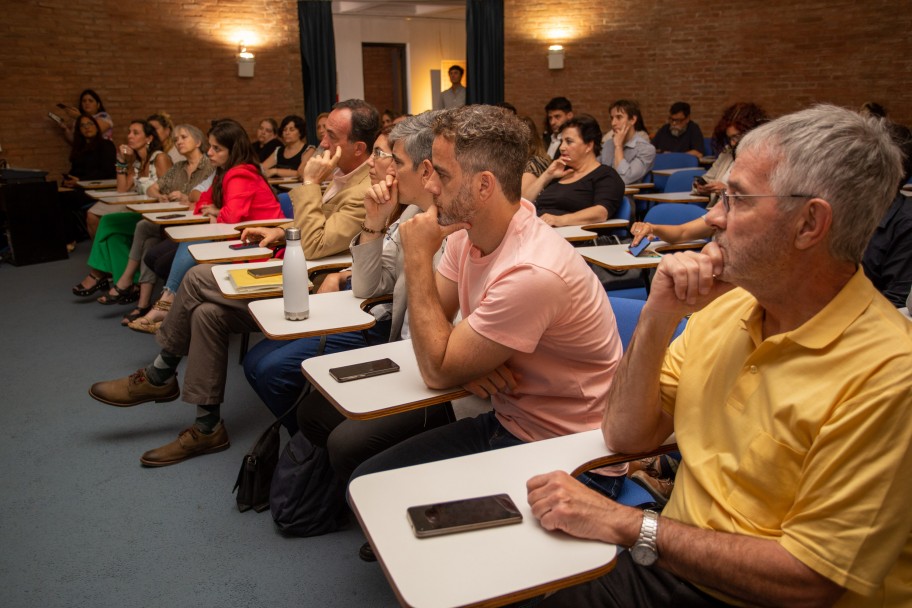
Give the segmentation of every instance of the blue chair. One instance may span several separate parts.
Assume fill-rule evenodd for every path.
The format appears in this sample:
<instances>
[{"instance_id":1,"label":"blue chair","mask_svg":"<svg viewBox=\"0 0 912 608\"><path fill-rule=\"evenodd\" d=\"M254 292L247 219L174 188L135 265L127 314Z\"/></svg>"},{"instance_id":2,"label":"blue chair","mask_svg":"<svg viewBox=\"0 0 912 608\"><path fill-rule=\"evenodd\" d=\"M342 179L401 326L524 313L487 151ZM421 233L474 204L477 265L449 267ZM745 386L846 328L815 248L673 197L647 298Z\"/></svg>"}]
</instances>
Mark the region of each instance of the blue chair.
<instances>
[{"instance_id":1,"label":"blue chair","mask_svg":"<svg viewBox=\"0 0 912 608\"><path fill-rule=\"evenodd\" d=\"M647 213L644 221L654 224L675 225L680 225L701 217L706 214L706 210L696 205L675 203L664 203L653 206Z\"/></svg>"},{"instance_id":2,"label":"blue chair","mask_svg":"<svg viewBox=\"0 0 912 608\"><path fill-rule=\"evenodd\" d=\"M698 168L699 165L697 157L684 153L664 153L656 155L652 171L666 169L675 169ZM666 185L669 178L663 175L658 175L652 173L652 180L655 186L655 192L662 192L668 191Z\"/></svg>"},{"instance_id":3,"label":"blue chair","mask_svg":"<svg viewBox=\"0 0 912 608\"><path fill-rule=\"evenodd\" d=\"M283 192L277 196L278 201L282 210L283 214L286 218L293 219L293 205L289 193Z\"/></svg>"},{"instance_id":4,"label":"blue chair","mask_svg":"<svg viewBox=\"0 0 912 608\"><path fill-rule=\"evenodd\" d=\"M688 169L679 171L668 177L665 186L664 192L690 192L692 187L693 179L706 173L705 169Z\"/></svg>"},{"instance_id":5,"label":"blue chair","mask_svg":"<svg viewBox=\"0 0 912 608\"><path fill-rule=\"evenodd\" d=\"M644 301L615 297L612 293L609 297L610 304L615 315L619 334L624 352L627 349L640 315L645 304ZM682 333L686 325L687 320L685 317L679 324L674 333L672 340Z\"/></svg>"},{"instance_id":6,"label":"blue chair","mask_svg":"<svg viewBox=\"0 0 912 608\"><path fill-rule=\"evenodd\" d=\"M709 156L713 156L714 152L712 144L712 137L704 137L704 155Z\"/></svg>"}]
</instances>

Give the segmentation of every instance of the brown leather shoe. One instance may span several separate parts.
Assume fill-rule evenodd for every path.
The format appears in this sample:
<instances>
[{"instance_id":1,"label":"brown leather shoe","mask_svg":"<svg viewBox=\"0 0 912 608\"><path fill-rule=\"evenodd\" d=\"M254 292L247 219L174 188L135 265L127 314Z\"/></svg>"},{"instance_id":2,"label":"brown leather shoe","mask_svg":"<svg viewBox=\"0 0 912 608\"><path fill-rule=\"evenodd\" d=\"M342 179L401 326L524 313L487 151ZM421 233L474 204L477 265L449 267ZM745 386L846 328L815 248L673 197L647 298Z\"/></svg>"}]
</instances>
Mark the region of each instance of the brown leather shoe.
<instances>
[{"instance_id":1,"label":"brown leather shoe","mask_svg":"<svg viewBox=\"0 0 912 608\"><path fill-rule=\"evenodd\" d=\"M140 460L143 465L150 467L159 467L175 464L196 456L222 451L231 447L223 421L220 421L211 434L203 434L194 425L181 432L176 440L158 448L148 451L141 456Z\"/></svg>"},{"instance_id":2,"label":"brown leather shoe","mask_svg":"<svg viewBox=\"0 0 912 608\"><path fill-rule=\"evenodd\" d=\"M644 470L639 470L630 475L630 479L645 489L653 498L659 506L664 507L667 503L674 488L674 480L670 479L662 479L651 476Z\"/></svg>"},{"instance_id":3,"label":"brown leather shoe","mask_svg":"<svg viewBox=\"0 0 912 608\"><path fill-rule=\"evenodd\" d=\"M145 376L145 369L141 368L129 376L115 380L94 383L88 392L93 398L101 402L118 407L129 407L152 401L159 402L169 402L178 399L180 395L180 388L174 375L162 386L153 386Z\"/></svg>"}]
</instances>

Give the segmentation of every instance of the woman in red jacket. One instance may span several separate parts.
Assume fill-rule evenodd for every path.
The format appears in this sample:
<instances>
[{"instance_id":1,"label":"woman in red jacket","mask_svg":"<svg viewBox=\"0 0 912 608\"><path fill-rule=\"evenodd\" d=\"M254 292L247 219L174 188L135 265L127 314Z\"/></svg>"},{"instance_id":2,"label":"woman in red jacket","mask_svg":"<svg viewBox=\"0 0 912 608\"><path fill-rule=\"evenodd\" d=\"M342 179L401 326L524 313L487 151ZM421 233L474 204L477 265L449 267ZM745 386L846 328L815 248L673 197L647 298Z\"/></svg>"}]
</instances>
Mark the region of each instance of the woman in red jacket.
<instances>
[{"instance_id":1,"label":"woman in red jacket","mask_svg":"<svg viewBox=\"0 0 912 608\"><path fill-rule=\"evenodd\" d=\"M261 171L256 154L243 127L234 120L226 119L215 124L208 133L209 143L208 157L216 169L212 187L202 194L193 213L209 216L211 222L232 223L268 219L278 219L284 217L277 199ZM165 287L160 298L147 314L129 324L131 329L148 333L156 333L166 315L184 274L196 263L189 253L187 242L177 246ZM158 258L163 252L158 249L175 249L174 243L166 242L150 250L149 255Z\"/></svg>"}]
</instances>

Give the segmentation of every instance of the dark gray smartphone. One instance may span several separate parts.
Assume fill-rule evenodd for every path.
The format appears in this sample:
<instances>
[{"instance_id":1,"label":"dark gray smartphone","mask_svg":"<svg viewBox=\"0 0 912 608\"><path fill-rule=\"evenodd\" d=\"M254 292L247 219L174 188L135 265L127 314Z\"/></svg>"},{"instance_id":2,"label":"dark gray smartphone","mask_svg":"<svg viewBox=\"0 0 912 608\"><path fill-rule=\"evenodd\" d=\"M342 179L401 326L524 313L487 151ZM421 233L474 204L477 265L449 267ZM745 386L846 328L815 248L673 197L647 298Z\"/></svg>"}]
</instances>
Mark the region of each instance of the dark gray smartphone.
<instances>
[{"instance_id":1,"label":"dark gray smartphone","mask_svg":"<svg viewBox=\"0 0 912 608\"><path fill-rule=\"evenodd\" d=\"M246 243L240 242L242 243L237 243L229 245L229 249L234 250L242 250L246 249L257 248L260 246L258 242L254 242Z\"/></svg>"},{"instance_id":2,"label":"dark gray smartphone","mask_svg":"<svg viewBox=\"0 0 912 608\"><path fill-rule=\"evenodd\" d=\"M400 366L388 358L329 369L330 374L337 382L345 382L374 376L397 372L400 370Z\"/></svg>"},{"instance_id":3,"label":"dark gray smartphone","mask_svg":"<svg viewBox=\"0 0 912 608\"><path fill-rule=\"evenodd\" d=\"M262 278L281 275L283 266L281 265L273 265L269 266L248 269L246 273L255 278Z\"/></svg>"},{"instance_id":4,"label":"dark gray smartphone","mask_svg":"<svg viewBox=\"0 0 912 608\"><path fill-rule=\"evenodd\" d=\"M174 219L185 217L185 214L181 213L174 213L172 214L162 215L157 217L157 219L161 220Z\"/></svg>"},{"instance_id":5,"label":"dark gray smartphone","mask_svg":"<svg viewBox=\"0 0 912 608\"><path fill-rule=\"evenodd\" d=\"M698 176L694 178L693 183L694 186L706 186L707 184L706 180L701 176Z\"/></svg>"},{"instance_id":6,"label":"dark gray smartphone","mask_svg":"<svg viewBox=\"0 0 912 608\"><path fill-rule=\"evenodd\" d=\"M408 517L416 537L423 538L518 523L522 521L522 515L508 494L493 495L411 507L407 509Z\"/></svg>"}]
</instances>

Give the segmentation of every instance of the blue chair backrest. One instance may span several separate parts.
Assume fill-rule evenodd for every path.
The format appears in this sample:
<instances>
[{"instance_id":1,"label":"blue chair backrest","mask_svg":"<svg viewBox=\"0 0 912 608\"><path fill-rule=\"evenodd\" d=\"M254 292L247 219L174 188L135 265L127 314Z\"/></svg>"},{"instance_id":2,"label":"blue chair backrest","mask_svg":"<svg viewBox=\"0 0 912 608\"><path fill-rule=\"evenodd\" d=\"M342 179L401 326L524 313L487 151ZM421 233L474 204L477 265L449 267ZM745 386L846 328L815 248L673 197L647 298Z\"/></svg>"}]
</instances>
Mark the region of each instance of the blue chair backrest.
<instances>
[{"instance_id":1,"label":"blue chair backrest","mask_svg":"<svg viewBox=\"0 0 912 608\"><path fill-rule=\"evenodd\" d=\"M623 196L620 204L615 214L612 219L625 219L623 220L633 221L632 208L629 196Z\"/></svg>"},{"instance_id":2,"label":"blue chair backrest","mask_svg":"<svg viewBox=\"0 0 912 608\"><path fill-rule=\"evenodd\" d=\"M704 154L708 156L714 155L714 151L712 145L712 137L704 137Z\"/></svg>"},{"instance_id":3,"label":"blue chair backrest","mask_svg":"<svg viewBox=\"0 0 912 608\"><path fill-rule=\"evenodd\" d=\"M698 160L694 155L683 153L662 153L656 155L652 170L685 168L698 167Z\"/></svg>"},{"instance_id":4,"label":"blue chair backrest","mask_svg":"<svg viewBox=\"0 0 912 608\"><path fill-rule=\"evenodd\" d=\"M623 298L608 297L616 319L619 334L625 353L627 349L640 315L646 302L642 300ZM685 317L679 324L674 333L672 340L681 334L686 326L687 319Z\"/></svg>"},{"instance_id":5,"label":"blue chair backrest","mask_svg":"<svg viewBox=\"0 0 912 608\"><path fill-rule=\"evenodd\" d=\"M654 206L647 212L644 221L654 224L675 225L683 224L698 218L706 214L706 210L695 205L675 203L662 203Z\"/></svg>"},{"instance_id":6,"label":"blue chair backrest","mask_svg":"<svg viewBox=\"0 0 912 608\"><path fill-rule=\"evenodd\" d=\"M285 193L278 194L277 198L283 213L286 218L293 219L293 205L290 198L290 194L283 192Z\"/></svg>"},{"instance_id":7,"label":"blue chair backrest","mask_svg":"<svg viewBox=\"0 0 912 608\"><path fill-rule=\"evenodd\" d=\"M701 176L707 172L703 169L685 169L677 172L668 177L665 187L664 192L690 192L691 190L694 177Z\"/></svg>"}]
</instances>

